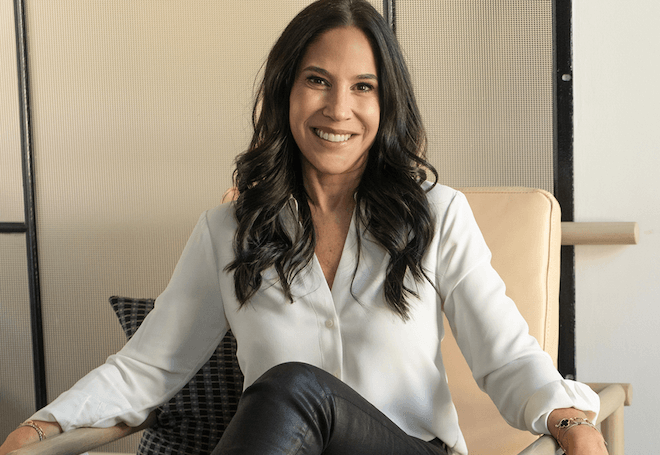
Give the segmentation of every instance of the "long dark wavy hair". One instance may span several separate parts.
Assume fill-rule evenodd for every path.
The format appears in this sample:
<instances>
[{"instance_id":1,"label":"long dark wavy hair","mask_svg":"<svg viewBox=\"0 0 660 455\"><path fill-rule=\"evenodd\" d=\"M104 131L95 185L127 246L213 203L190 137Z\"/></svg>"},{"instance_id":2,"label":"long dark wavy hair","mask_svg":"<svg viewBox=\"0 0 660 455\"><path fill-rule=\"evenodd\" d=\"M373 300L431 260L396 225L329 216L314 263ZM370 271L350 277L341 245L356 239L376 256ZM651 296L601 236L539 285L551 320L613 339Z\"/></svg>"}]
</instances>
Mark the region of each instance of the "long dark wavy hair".
<instances>
[{"instance_id":1,"label":"long dark wavy hair","mask_svg":"<svg viewBox=\"0 0 660 455\"><path fill-rule=\"evenodd\" d=\"M420 263L434 233L434 222L422 182L427 179L426 170L431 170L437 182L437 172L426 160L426 136L413 92L410 75L395 36L383 17L365 0L320 0L308 6L291 21L269 53L253 111L254 133L248 150L237 157L234 181L240 195L235 202L235 214L238 225L234 240L235 259L226 269L234 272L235 293L241 305L245 305L262 285L262 272L273 266L285 293L292 303L291 284L297 275L314 257L315 233L302 177L300 151L293 138L289 123L289 99L299 66L309 45L325 32L338 27L353 26L359 28L370 41L377 62L380 109L379 130L369 151L367 163L356 193L356 226L366 230L390 254L383 290L386 303L405 320L409 317L409 296L416 296L416 291L403 283L408 272L417 282L427 278Z\"/></svg>"}]
</instances>

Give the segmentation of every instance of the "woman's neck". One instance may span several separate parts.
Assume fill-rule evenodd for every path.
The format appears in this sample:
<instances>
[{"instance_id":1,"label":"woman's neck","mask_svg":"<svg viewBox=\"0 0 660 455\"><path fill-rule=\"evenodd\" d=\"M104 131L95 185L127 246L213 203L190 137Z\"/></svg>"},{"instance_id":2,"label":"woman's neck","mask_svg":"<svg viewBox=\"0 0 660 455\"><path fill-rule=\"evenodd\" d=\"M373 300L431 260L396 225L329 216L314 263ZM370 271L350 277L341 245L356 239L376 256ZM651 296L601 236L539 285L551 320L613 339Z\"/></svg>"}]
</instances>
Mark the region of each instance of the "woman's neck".
<instances>
[{"instance_id":1,"label":"woman's neck","mask_svg":"<svg viewBox=\"0 0 660 455\"><path fill-rule=\"evenodd\" d=\"M355 205L354 195L359 183L359 176L350 174L325 176L305 175L303 181L309 200L309 203L314 212L327 213L342 212L347 211L352 212Z\"/></svg>"},{"instance_id":2,"label":"woman's neck","mask_svg":"<svg viewBox=\"0 0 660 455\"><path fill-rule=\"evenodd\" d=\"M330 289L332 288L342 253L345 241L347 237L355 204L354 194L360 180L342 175L334 175L319 179L311 178L305 178L304 182L307 193L316 240L315 253Z\"/></svg>"}]
</instances>

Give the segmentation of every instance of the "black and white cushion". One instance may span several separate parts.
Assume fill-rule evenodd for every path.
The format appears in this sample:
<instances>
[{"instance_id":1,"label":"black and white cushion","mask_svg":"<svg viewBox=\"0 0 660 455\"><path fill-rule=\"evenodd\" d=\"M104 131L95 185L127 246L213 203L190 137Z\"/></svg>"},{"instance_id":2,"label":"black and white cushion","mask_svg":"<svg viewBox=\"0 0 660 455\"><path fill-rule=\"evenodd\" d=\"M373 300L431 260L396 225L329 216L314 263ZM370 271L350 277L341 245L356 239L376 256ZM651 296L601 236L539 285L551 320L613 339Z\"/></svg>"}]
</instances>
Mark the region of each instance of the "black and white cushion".
<instances>
[{"instance_id":1,"label":"black and white cushion","mask_svg":"<svg viewBox=\"0 0 660 455\"><path fill-rule=\"evenodd\" d=\"M243 377L236 358L236 341L230 330L225 336L210 359L197 373L186 386L169 401L157 410L157 424L145 430L138 448L137 455L170 454L203 455L211 453L236 410L243 386ZM128 339L133 335L146 316L154 308L154 299L138 299L113 296L109 300Z\"/></svg>"}]
</instances>

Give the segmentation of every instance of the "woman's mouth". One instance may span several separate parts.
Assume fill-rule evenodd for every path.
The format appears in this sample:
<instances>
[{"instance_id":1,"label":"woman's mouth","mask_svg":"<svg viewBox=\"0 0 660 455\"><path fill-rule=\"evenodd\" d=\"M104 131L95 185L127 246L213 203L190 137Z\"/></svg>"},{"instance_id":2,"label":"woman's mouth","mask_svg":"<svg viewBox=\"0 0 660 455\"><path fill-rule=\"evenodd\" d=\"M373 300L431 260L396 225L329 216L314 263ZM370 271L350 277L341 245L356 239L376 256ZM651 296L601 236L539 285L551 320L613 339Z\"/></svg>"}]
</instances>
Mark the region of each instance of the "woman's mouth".
<instances>
[{"instance_id":1,"label":"woman's mouth","mask_svg":"<svg viewBox=\"0 0 660 455\"><path fill-rule=\"evenodd\" d=\"M353 135L349 134L338 134L328 133L321 130L317 128L313 128L314 133L319 137L324 140L337 143L340 142L344 142L348 140Z\"/></svg>"}]
</instances>

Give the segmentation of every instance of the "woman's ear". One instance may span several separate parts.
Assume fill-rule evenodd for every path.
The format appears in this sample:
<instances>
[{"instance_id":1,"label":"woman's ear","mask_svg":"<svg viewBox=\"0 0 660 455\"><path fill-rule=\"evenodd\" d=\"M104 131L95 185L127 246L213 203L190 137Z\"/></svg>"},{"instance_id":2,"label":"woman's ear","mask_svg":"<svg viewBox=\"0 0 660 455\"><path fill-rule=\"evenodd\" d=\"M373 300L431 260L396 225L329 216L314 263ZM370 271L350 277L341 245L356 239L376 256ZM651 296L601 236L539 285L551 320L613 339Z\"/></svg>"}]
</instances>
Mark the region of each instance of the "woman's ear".
<instances>
[{"instance_id":1,"label":"woman's ear","mask_svg":"<svg viewBox=\"0 0 660 455\"><path fill-rule=\"evenodd\" d=\"M221 202L222 203L233 201L237 199L239 195L239 190L235 187L231 187L223 194Z\"/></svg>"}]
</instances>

